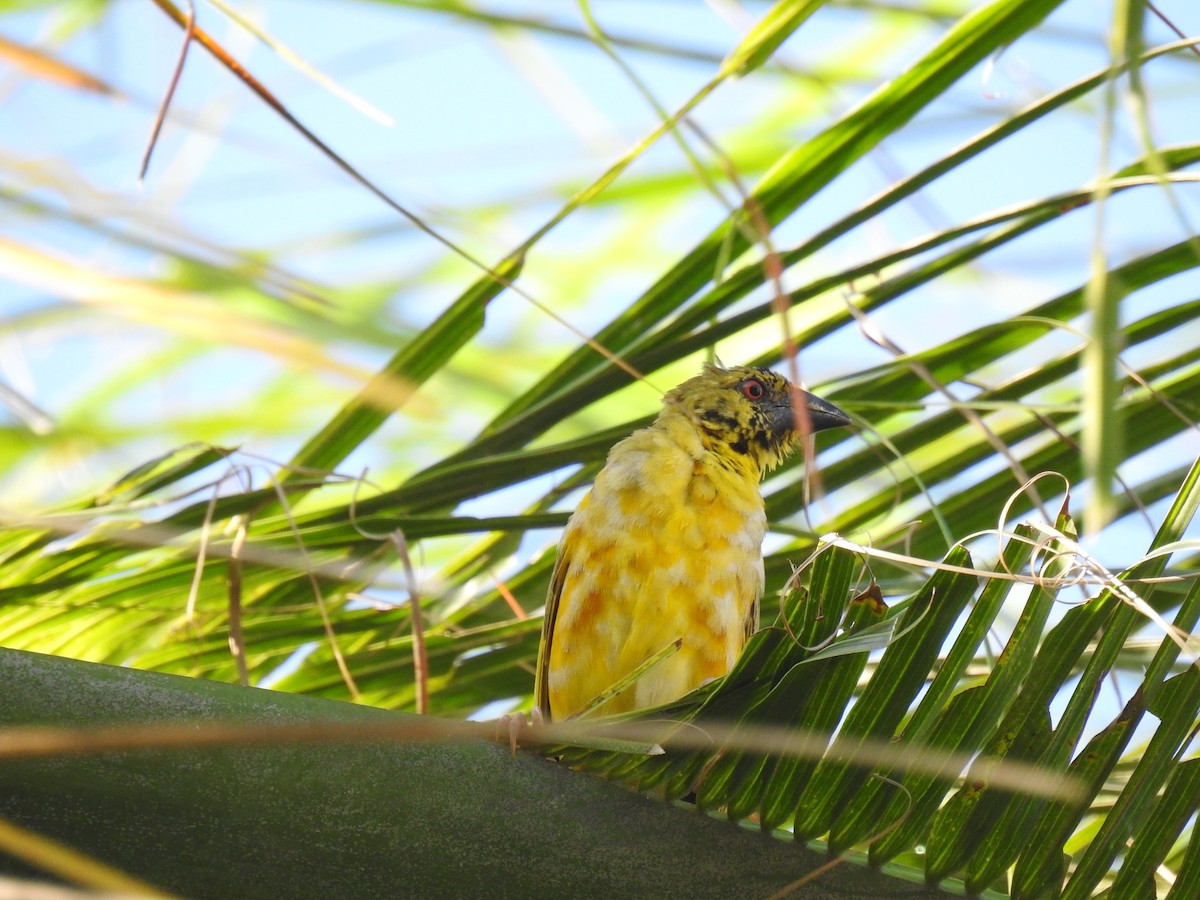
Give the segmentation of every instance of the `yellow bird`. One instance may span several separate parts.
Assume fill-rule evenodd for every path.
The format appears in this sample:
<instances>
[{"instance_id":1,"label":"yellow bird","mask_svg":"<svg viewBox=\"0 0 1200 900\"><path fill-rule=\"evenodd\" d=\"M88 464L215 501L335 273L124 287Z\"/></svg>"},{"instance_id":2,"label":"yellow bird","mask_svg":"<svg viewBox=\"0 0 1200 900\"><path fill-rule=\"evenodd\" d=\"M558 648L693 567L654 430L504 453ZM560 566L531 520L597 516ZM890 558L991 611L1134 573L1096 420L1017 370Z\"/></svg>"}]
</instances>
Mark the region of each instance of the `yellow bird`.
<instances>
[{"instance_id":1,"label":"yellow bird","mask_svg":"<svg viewBox=\"0 0 1200 900\"><path fill-rule=\"evenodd\" d=\"M758 626L758 605L764 582L762 547L767 521L759 484L763 474L787 457L799 432L795 409L806 411L809 432L846 425L851 420L835 406L795 387L780 374L760 368L706 366L702 372L666 394L656 422L614 445L592 488L569 520L561 539L547 599L535 684L535 700L544 718L562 720L577 714L675 641L680 647L655 661L631 683L596 708L596 713L615 713L667 703L731 669L749 636Z\"/></svg>"}]
</instances>

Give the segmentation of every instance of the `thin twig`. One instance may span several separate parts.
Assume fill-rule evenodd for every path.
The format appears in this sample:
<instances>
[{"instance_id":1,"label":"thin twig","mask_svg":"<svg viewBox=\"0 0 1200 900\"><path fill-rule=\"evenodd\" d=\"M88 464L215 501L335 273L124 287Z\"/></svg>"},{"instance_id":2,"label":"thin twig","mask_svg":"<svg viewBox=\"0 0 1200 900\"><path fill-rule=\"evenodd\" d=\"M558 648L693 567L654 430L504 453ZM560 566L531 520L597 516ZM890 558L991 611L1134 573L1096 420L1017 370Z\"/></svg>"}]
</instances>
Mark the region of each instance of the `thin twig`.
<instances>
[{"instance_id":1,"label":"thin twig","mask_svg":"<svg viewBox=\"0 0 1200 900\"><path fill-rule=\"evenodd\" d=\"M492 574L491 577L496 589L504 599L516 617L520 620L526 620L528 615L505 583Z\"/></svg>"},{"instance_id":2,"label":"thin twig","mask_svg":"<svg viewBox=\"0 0 1200 900\"><path fill-rule=\"evenodd\" d=\"M173 73L156 114L138 174L138 182L144 181L153 152L175 92L180 80L189 49L196 32L195 9L192 0L185 0L187 8L184 37Z\"/></svg>"},{"instance_id":3,"label":"thin twig","mask_svg":"<svg viewBox=\"0 0 1200 900\"><path fill-rule=\"evenodd\" d=\"M274 486L276 495L297 545L297 551L303 561L303 571L311 586L331 652L342 678L355 702L361 701L361 694L340 648L320 585L316 577L312 563L293 515L284 488L275 481Z\"/></svg>"},{"instance_id":4,"label":"thin twig","mask_svg":"<svg viewBox=\"0 0 1200 900\"><path fill-rule=\"evenodd\" d=\"M237 668L239 683L248 688L249 682L245 643L242 625L242 565L241 552L247 538L248 524L245 516L236 516L234 520L236 531L232 544L228 564L228 612L229 646Z\"/></svg>"},{"instance_id":5,"label":"thin twig","mask_svg":"<svg viewBox=\"0 0 1200 900\"><path fill-rule=\"evenodd\" d=\"M403 566L408 585L410 618L412 623L413 657L414 679L416 691L416 708L418 714L427 715L429 711L429 669L420 596L417 585L417 581L405 537L402 529L395 529L390 533L389 538L395 548Z\"/></svg>"},{"instance_id":6,"label":"thin twig","mask_svg":"<svg viewBox=\"0 0 1200 900\"><path fill-rule=\"evenodd\" d=\"M859 851L852 847L782 888L777 892L769 896L766 900L781 900L835 868L847 862ZM903 824L909 817L912 811L912 792L900 782L873 772L871 777L878 779L900 790L906 798L905 810L894 820L862 842L862 847L869 847Z\"/></svg>"},{"instance_id":7,"label":"thin twig","mask_svg":"<svg viewBox=\"0 0 1200 900\"><path fill-rule=\"evenodd\" d=\"M1146 0L1145 6L1157 17L1174 33L1181 39L1188 40L1188 36L1174 24L1174 22L1161 12L1151 0ZM1196 55L1200 57L1200 48L1193 44L1186 48Z\"/></svg>"}]
</instances>

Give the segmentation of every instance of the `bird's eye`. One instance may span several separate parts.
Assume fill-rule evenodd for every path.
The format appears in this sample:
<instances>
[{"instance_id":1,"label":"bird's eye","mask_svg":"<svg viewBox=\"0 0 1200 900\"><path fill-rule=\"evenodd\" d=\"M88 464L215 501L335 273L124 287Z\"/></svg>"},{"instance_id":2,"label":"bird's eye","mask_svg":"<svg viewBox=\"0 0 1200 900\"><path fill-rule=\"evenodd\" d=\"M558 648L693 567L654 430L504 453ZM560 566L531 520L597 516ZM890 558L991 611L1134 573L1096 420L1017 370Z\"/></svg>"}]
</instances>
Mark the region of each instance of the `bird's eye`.
<instances>
[{"instance_id":1,"label":"bird's eye","mask_svg":"<svg viewBox=\"0 0 1200 900\"><path fill-rule=\"evenodd\" d=\"M753 400L757 400L762 398L766 392L766 390L762 382L757 379L751 378L742 382L741 387L741 391L746 398Z\"/></svg>"}]
</instances>

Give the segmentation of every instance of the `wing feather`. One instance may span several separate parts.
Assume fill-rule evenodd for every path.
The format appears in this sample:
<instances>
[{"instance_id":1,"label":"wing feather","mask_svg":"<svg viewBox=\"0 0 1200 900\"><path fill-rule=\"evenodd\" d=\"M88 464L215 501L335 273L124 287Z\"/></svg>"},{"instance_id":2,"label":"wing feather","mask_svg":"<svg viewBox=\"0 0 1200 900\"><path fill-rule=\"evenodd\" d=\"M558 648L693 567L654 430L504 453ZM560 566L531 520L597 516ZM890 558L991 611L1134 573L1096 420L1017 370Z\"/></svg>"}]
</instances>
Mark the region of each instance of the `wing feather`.
<instances>
[{"instance_id":1,"label":"wing feather","mask_svg":"<svg viewBox=\"0 0 1200 900\"><path fill-rule=\"evenodd\" d=\"M760 622L760 601L761 589L755 592L755 593L748 609L744 623L744 635L743 646L755 632L759 630Z\"/></svg>"},{"instance_id":2,"label":"wing feather","mask_svg":"<svg viewBox=\"0 0 1200 900\"><path fill-rule=\"evenodd\" d=\"M555 627L560 601L570 565L564 541L559 548L548 591L544 614L542 631L535 674L535 702L546 721L551 721L548 672Z\"/></svg>"}]
</instances>

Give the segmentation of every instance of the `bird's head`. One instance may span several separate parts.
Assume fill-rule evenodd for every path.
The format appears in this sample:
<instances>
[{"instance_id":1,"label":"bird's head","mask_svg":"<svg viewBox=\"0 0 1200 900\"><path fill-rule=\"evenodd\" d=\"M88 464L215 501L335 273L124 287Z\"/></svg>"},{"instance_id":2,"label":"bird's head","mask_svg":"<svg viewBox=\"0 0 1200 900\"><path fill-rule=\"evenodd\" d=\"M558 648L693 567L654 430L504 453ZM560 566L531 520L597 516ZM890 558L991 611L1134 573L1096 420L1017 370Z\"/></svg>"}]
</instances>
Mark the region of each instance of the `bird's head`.
<instances>
[{"instance_id":1,"label":"bird's head","mask_svg":"<svg viewBox=\"0 0 1200 900\"><path fill-rule=\"evenodd\" d=\"M790 452L802 427L796 420L797 406L807 413L808 431L812 432L850 424L850 418L833 405L793 386L784 376L769 370L752 367L721 367L707 364L701 373L673 389L664 398L664 416L684 415L698 432L705 447L735 465L743 461L750 463L755 471L766 471L778 465Z\"/></svg>"}]
</instances>

